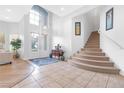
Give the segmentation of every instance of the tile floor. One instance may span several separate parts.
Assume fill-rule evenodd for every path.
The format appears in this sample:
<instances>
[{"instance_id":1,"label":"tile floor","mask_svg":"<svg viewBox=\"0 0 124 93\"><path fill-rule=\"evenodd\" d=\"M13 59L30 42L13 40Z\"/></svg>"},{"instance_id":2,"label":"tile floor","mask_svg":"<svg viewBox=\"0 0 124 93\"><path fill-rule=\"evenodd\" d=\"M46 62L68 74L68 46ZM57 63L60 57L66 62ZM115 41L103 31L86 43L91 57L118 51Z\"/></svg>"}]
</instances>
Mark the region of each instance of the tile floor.
<instances>
[{"instance_id":1,"label":"tile floor","mask_svg":"<svg viewBox=\"0 0 124 93\"><path fill-rule=\"evenodd\" d=\"M93 72L81 69L79 69L75 67L70 65L69 63L65 62L59 62L57 63L56 63L39 67L40 68L35 68L34 72L27 78L21 82L14 86L14 88L107 88L105 87L112 88L120 88L124 87L124 77L119 75L107 74Z\"/></svg>"}]
</instances>

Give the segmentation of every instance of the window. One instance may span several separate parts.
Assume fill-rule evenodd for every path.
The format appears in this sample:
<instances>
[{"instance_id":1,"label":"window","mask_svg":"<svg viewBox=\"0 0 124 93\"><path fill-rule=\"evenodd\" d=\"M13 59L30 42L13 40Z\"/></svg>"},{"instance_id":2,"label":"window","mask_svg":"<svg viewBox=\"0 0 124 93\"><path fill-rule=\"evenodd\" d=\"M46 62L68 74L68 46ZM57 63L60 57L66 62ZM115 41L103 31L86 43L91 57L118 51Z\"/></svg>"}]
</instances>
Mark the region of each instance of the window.
<instances>
[{"instance_id":1,"label":"window","mask_svg":"<svg viewBox=\"0 0 124 93\"><path fill-rule=\"evenodd\" d=\"M39 24L39 17L40 19L39 15L40 16L38 12L34 10L30 10L30 17L29 21L30 19L30 24L33 24L38 26Z\"/></svg>"},{"instance_id":2,"label":"window","mask_svg":"<svg viewBox=\"0 0 124 93\"><path fill-rule=\"evenodd\" d=\"M31 45L32 51L38 51L38 40L39 34L35 33L31 33L31 39L32 37Z\"/></svg>"},{"instance_id":3,"label":"window","mask_svg":"<svg viewBox=\"0 0 124 93\"><path fill-rule=\"evenodd\" d=\"M47 51L48 47L48 36L45 34L47 34L48 20L48 12L43 8L37 5L33 5L30 11L29 22L31 24L35 25L40 29L36 31L36 33L31 33L31 39L32 37L31 41L32 39L31 43L31 47L33 51L38 51L43 50ZM41 42L39 42L39 35L41 34L36 34L39 33L43 33L44 34L42 38ZM39 47L42 46L42 48Z\"/></svg>"}]
</instances>

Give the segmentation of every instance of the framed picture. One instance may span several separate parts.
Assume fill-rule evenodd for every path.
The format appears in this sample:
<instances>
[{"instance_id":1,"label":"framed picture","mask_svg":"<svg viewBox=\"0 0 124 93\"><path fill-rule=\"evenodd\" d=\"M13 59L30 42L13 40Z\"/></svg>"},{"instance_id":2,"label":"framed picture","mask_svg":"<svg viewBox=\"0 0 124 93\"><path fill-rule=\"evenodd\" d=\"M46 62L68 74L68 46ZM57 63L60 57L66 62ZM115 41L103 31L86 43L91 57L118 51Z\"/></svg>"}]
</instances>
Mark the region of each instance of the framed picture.
<instances>
[{"instance_id":1,"label":"framed picture","mask_svg":"<svg viewBox=\"0 0 124 93\"><path fill-rule=\"evenodd\" d=\"M81 35L81 22L75 22L75 35Z\"/></svg>"},{"instance_id":2,"label":"framed picture","mask_svg":"<svg viewBox=\"0 0 124 93\"><path fill-rule=\"evenodd\" d=\"M110 10L106 12L106 31L112 29L113 27L113 8L110 9Z\"/></svg>"}]
</instances>

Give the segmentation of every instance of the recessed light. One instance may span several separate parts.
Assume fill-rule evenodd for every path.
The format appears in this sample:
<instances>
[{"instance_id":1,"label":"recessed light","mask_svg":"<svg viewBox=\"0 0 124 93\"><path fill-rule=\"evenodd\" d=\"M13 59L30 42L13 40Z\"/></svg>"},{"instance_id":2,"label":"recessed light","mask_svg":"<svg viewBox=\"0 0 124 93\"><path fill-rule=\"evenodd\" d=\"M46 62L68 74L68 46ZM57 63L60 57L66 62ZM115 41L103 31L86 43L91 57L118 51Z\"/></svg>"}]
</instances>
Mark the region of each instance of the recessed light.
<instances>
[{"instance_id":1,"label":"recessed light","mask_svg":"<svg viewBox=\"0 0 124 93\"><path fill-rule=\"evenodd\" d=\"M7 12L11 12L11 9L6 9Z\"/></svg>"},{"instance_id":2,"label":"recessed light","mask_svg":"<svg viewBox=\"0 0 124 93\"><path fill-rule=\"evenodd\" d=\"M5 19L9 19L9 17L5 17Z\"/></svg>"},{"instance_id":3,"label":"recessed light","mask_svg":"<svg viewBox=\"0 0 124 93\"><path fill-rule=\"evenodd\" d=\"M46 30L47 28L47 26L43 26L43 29Z\"/></svg>"},{"instance_id":4,"label":"recessed light","mask_svg":"<svg viewBox=\"0 0 124 93\"><path fill-rule=\"evenodd\" d=\"M62 7L62 8L59 9L62 11L64 11L66 9Z\"/></svg>"}]
</instances>

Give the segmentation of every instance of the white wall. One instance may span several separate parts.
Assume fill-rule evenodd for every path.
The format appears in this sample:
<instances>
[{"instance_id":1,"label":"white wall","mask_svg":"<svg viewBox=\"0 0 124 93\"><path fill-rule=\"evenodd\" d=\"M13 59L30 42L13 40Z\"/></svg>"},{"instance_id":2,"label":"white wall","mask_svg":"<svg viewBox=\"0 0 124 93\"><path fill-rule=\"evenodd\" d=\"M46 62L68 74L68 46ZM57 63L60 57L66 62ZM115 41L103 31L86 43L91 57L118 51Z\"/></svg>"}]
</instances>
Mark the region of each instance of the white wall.
<instances>
[{"instance_id":1,"label":"white wall","mask_svg":"<svg viewBox=\"0 0 124 93\"><path fill-rule=\"evenodd\" d=\"M63 45L65 52L65 57L68 58L72 55L73 55L72 52L72 44L71 46L72 42L72 19L69 17L65 17L64 20L64 24L63 29L64 27L63 31L65 32L62 32L64 37L63 38L64 40Z\"/></svg>"},{"instance_id":2,"label":"white wall","mask_svg":"<svg viewBox=\"0 0 124 93\"><path fill-rule=\"evenodd\" d=\"M65 52L65 56L68 57L70 56L71 48L71 31L72 27L71 29L72 21L72 20L68 18L62 17L56 16L58 15L53 14L52 17L52 49L54 49L57 44L59 44L63 47L62 48Z\"/></svg>"},{"instance_id":3,"label":"white wall","mask_svg":"<svg viewBox=\"0 0 124 93\"><path fill-rule=\"evenodd\" d=\"M64 29L63 25L64 19L56 15L53 15L52 18L52 45L53 49L55 45L56 46L59 42L60 46L63 42L63 40Z\"/></svg>"},{"instance_id":4,"label":"white wall","mask_svg":"<svg viewBox=\"0 0 124 93\"><path fill-rule=\"evenodd\" d=\"M95 15L94 14L94 10L97 10L95 9L94 9L90 11L87 11L89 12L76 17L72 17L68 16L64 17L60 17L54 14L53 13L52 20L52 28L53 26L52 31L53 29L52 38L52 44L53 46L51 47L55 48L53 47L58 44L62 45L62 47L65 52L65 57L67 58L69 57L78 51L84 46L88 39L92 31L94 31L98 30L99 26L100 25L96 25L99 24L99 17ZM79 36L75 36L75 22L81 22L81 35Z\"/></svg>"},{"instance_id":5,"label":"white wall","mask_svg":"<svg viewBox=\"0 0 124 93\"><path fill-rule=\"evenodd\" d=\"M48 26L48 30L47 28L48 33L47 44L48 48L47 46L47 51L44 50L44 38L41 34L42 32L42 28L40 27L41 25L40 26L36 26L29 23L29 14L25 15L24 16L20 21L21 22L16 23L8 22L0 21L0 26L1 32L4 32L5 34L5 50L9 50L10 46L9 35L13 34L17 34L21 35L22 39L21 37L22 41L22 46L20 50L19 48L20 55L21 53L22 58L27 59L29 59L41 57L48 57L50 52L51 46L51 31L52 33L51 28L52 24L51 23L51 13L49 12L48 24L49 23L51 24L49 25ZM40 35L39 38L39 48L37 52L32 52L31 45L31 32L34 32L39 34Z\"/></svg>"},{"instance_id":6,"label":"white wall","mask_svg":"<svg viewBox=\"0 0 124 93\"><path fill-rule=\"evenodd\" d=\"M18 34L16 33L20 34L19 29L19 24L17 23L12 23L8 22L0 21L0 26L1 32L4 32L5 36L5 47L4 47L6 51L8 51L10 46L9 37L10 34Z\"/></svg>"},{"instance_id":7,"label":"white wall","mask_svg":"<svg viewBox=\"0 0 124 93\"><path fill-rule=\"evenodd\" d=\"M84 45L84 24L83 17L81 16L79 17L73 18L72 21L72 29L71 33L72 33L71 39L72 53L73 54L80 50ZM81 22L81 35L79 35L75 36L75 22Z\"/></svg>"},{"instance_id":8,"label":"white wall","mask_svg":"<svg viewBox=\"0 0 124 93\"><path fill-rule=\"evenodd\" d=\"M107 52L107 54L116 65L117 66L122 70L123 73L124 71L124 49L120 49L120 47L116 44L114 42L118 43L118 44L124 48L124 24L123 26L124 22L123 24L124 20L124 6L108 6L104 7L101 11L100 18L100 31L105 34L103 35L105 36L101 35L100 36L100 41L101 39L100 43L101 47L106 54ZM114 15L113 22L114 20L113 25L113 29L107 31L104 29L106 29L105 27L106 23L105 25L106 21L106 12L113 7L114 9ZM110 38L110 39L106 38L106 36ZM111 38L113 40L110 40Z\"/></svg>"},{"instance_id":9,"label":"white wall","mask_svg":"<svg viewBox=\"0 0 124 93\"><path fill-rule=\"evenodd\" d=\"M90 35L93 31L97 31L99 28L99 15L97 15L95 11L98 9L94 9L90 11L89 12L79 16L75 18L73 18L73 24L72 29L73 27L72 34L72 53L74 53L84 47ZM75 36L75 22L81 22L81 35L79 36Z\"/></svg>"}]
</instances>

